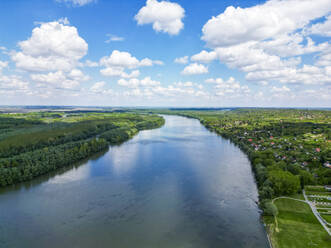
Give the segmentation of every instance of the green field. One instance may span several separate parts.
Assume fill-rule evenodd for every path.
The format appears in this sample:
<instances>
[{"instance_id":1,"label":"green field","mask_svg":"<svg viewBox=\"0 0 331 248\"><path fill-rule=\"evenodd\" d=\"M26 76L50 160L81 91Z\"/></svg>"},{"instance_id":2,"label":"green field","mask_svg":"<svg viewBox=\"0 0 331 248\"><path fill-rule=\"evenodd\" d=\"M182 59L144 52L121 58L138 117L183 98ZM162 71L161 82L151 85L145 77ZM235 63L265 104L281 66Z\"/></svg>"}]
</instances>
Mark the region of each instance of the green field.
<instances>
[{"instance_id":1,"label":"green field","mask_svg":"<svg viewBox=\"0 0 331 248\"><path fill-rule=\"evenodd\" d=\"M308 195L308 192L320 192L318 193L323 192L329 192L322 186L305 186L305 189Z\"/></svg>"},{"instance_id":2,"label":"green field","mask_svg":"<svg viewBox=\"0 0 331 248\"><path fill-rule=\"evenodd\" d=\"M311 247L326 248L331 247L331 238L323 228L312 212L308 204L294 200L283 198L275 200L275 204L278 209L278 213L277 217L278 229L273 217L266 217L265 220L268 225L268 232L274 248L285 248L304 247L306 248Z\"/></svg>"},{"instance_id":3,"label":"green field","mask_svg":"<svg viewBox=\"0 0 331 248\"><path fill-rule=\"evenodd\" d=\"M321 214L321 217L323 217L323 219L327 221L329 223L331 223L331 215L325 214Z\"/></svg>"}]
</instances>

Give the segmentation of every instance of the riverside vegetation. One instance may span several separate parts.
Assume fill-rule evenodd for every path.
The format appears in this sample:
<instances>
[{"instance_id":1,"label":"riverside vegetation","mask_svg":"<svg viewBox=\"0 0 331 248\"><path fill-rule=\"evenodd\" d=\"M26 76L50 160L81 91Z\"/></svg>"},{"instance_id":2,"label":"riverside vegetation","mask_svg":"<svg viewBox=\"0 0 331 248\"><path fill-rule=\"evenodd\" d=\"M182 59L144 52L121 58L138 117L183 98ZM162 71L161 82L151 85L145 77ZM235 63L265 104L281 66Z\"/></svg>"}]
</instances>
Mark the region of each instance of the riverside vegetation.
<instances>
[{"instance_id":1,"label":"riverside vegetation","mask_svg":"<svg viewBox=\"0 0 331 248\"><path fill-rule=\"evenodd\" d=\"M38 176L65 166L70 165L103 150L107 149L109 145L123 142L129 139L141 130L157 128L164 124L164 119L156 115L146 115L130 113L113 113L91 112L86 113L78 112L32 112L34 113L14 114L0 114L0 186L4 186L26 181Z\"/></svg>"}]
</instances>

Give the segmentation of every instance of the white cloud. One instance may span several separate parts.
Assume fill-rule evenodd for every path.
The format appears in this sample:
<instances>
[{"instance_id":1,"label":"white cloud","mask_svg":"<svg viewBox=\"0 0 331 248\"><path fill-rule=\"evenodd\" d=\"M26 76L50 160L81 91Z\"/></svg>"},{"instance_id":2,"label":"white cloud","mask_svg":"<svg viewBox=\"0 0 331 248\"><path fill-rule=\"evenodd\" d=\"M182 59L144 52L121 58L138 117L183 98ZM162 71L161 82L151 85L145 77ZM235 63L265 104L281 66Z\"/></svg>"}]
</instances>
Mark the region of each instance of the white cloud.
<instances>
[{"instance_id":1,"label":"white cloud","mask_svg":"<svg viewBox=\"0 0 331 248\"><path fill-rule=\"evenodd\" d=\"M187 64L188 62L188 56L182 56L184 57L175 58L174 62L180 64Z\"/></svg>"},{"instance_id":2,"label":"white cloud","mask_svg":"<svg viewBox=\"0 0 331 248\"><path fill-rule=\"evenodd\" d=\"M216 96L236 97L247 95L251 92L248 86L246 85L241 85L235 78L231 77L227 79L229 80L224 80L221 78L210 78L205 80L206 83L211 83L215 84Z\"/></svg>"},{"instance_id":3,"label":"white cloud","mask_svg":"<svg viewBox=\"0 0 331 248\"><path fill-rule=\"evenodd\" d=\"M186 82L175 82L174 85L180 87L193 87L195 84L192 82L188 81Z\"/></svg>"},{"instance_id":4,"label":"white cloud","mask_svg":"<svg viewBox=\"0 0 331 248\"><path fill-rule=\"evenodd\" d=\"M304 37L302 33L289 34L278 36L276 39L256 43L253 47L262 49L266 52L272 55L276 55L282 57L287 57L306 54L323 51L329 47L329 43L327 42L320 43L316 45L314 41L309 37Z\"/></svg>"},{"instance_id":5,"label":"white cloud","mask_svg":"<svg viewBox=\"0 0 331 248\"><path fill-rule=\"evenodd\" d=\"M102 92L104 87L106 83L103 81L99 81L101 82L97 82L91 86L90 90L93 92L97 93Z\"/></svg>"},{"instance_id":6,"label":"white cloud","mask_svg":"<svg viewBox=\"0 0 331 248\"><path fill-rule=\"evenodd\" d=\"M289 88L285 86L277 88L278 87L273 86L271 89L271 92L281 93L290 92L290 89Z\"/></svg>"},{"instance_id":7,"label":"white cloud","mask_svg":"<svg viewBox=\"0 0 331 248\"><path fill-rule=\"evenodd\" d=\"M96 0L55 0L58 2L70 3L71 4L74 6L79 6L77 7L83 6L90 3L96 2Z\"/></svg>"},{"instance_id":8,"label":"white cloud","mask_svg":"<svg viewBox=\"0 0 331 248\"><path fill-rule=\"evenodd\" d=\"M90 60L86 60L84 64L85 66L90 67L98 67L99 66L98 62L95 62Z\"/></svg>"},{"instance_id":9,"label":"white cloud","mask_svg":"<svg viewBox=\"0 0 331 248\"><path fill-rule=\"evenodd\" d=\"M72 71L66 72L62 71L50 72L46 74L31 74L30 77L33 81L38 82L41 87L41 85L53 88L73 89L80 85L80 82L89 80L89 77L86 75L81 71L77 69L73 69Z\"/></svg>"},{"instance_id":10,"label":"white cloud","mask_svg":"<svg viewBox=\"0 0 331 248\"><path fill-rule=\"evenodd\" d=\"M181 73L184 75L188 75L203 74L208 73L208 68L205 66L201 64L195 63L193 63L185 67Z\"/></svg>"},{"instance_id":11,"label":"white cloud","mask_svg":"<svg viewBox=\"0 0 331 248\"><path fill-rule=\"evenodd\" d=\"M151 66L155 64L160 65L164 64L163 63L162 61L156 60L154 61L148 58L145 58L140 61L135 57L133 56L128 52L123 52L116 50L115 50L109 55L111 56L106 56L100 59L100 65L108 67L119 67L131 69L142 66Z\"/></svg>"},{"instance_id":12,"label":"white cloud","mask_svg":"<svg viewBox=\"0 0 331 248\"><path fill-rule=\"evenodd\" d=\"M2 69L8 66L8 61L1 61L0 59L0 71L1 73Z\"/></svg>"},{"instance_id":13,"label":"white cloud","mask_svg":"<svg viewBox=\"0 0 331 248\"><path fill-rule=\"evenodd\" d=\"M30 85L29 82L23 80L20 76L12 75L7 76L3 75L0 74L0 91L2 95L3 93L2 97L5 97L7 93L8 94L16 94L20 92L22 92L28 94L29 94L30 91L29 86Z\"/></svg>"},{"instance_id":14,"label":"white cloud","mask_svg":"<svg viewBox=\"0 0 331 248\"><path fill-rule=\"evenodd\" d=\"M222 78L215 78L217 79L213 78L209 78L204 81L207 83L211 83L220 84L224 82Z\"/></svg>"},{"instance_id":15,"label":"white cloud","mask_svg":"<svg viewBox=\"0 0 331 248\"><path fill-rule=\"evenodd\" d=\"M247 72L261 70L274 70L282 68L290 67L294 67L301 62L300 58L289 59L287 60L282 60L279 56L275 55L271 55L267 53L261 48L256 47L250 43L241 44L229 47L220 47L215 50L217 53L220 60L225 63L231 68L238 68L243 71Z\"/></svg>"},{"instance_id":16,"label":"white cloud","mask_svg":"<svg viewBox=\"0 0 331 248\"><path fill-rule=\"evenodd\" d=\"M101 65L109 67L116 67L131 68L129 69L135 68L139 66L139 60L135 57L133 57L130 53L126 52L122 52L117 50L114 50L111 54L110 56L101 58L100 62L100 66Z\"/></svg>"},{"instance_id":17,"label":"white cloud","mask_svg":"<svg viewBox=\"0 0 331 248\"><path fill-rule=\"evenodd\" d=\"M251 41L260 41L278 36L283 34L290 33L300 28L302 28L312 20L328 14L331 8L331 1L327 0L315 0L313 4L311 0L289 0L285 1L271 0L263 4L248 8L233 7L233 6L226 8L225 12L209 20L202 29L203 33L202 39L207 42L208 46L214 47L234 45Z\"/></svg>"},{"instance_id":18,"label":"white cloud","mask_svg":"<svg viewBox=\"0 0 331 248\"><path fill-rule=\"evenodd\" d=\"M310 23L317 18L325 17L331 10L331 2L326 0L316 0L313 5L312 2L307 0L289 0L285 1L271 0L263 4L248 8L233 7L229 7L222 13L216 17L211 18L204 26L202 39L206 42L208 46L214 48L215 56L229 67L238 69L246 73L246 79L263 85L268 81L284 83L309 84L325 84L331 82L331 76L327 67L331 64L331 46L329 42L314 41L309 35L313 33L315 34L327 36L330 22L330 17L326 17L326 20L312 25ZM303 63L302 55L312 54L316 53L315 60L311 65Z\"/></svg>"},{"instance_id":19,"label":"white cloud","mask_svg":"<svg viewBox=\"0 0 331 248\"><path fill-rule=\"evenodd\" d=\"M68 71L77 66L79 60L87 53L88 45L79 35L75 27L66 25L56 21L53 22L43 23L38 27L34 28L32 32L32 36L27 40L19 42L18 45L22 51L16 52L12 52L11 57L16 64L17 68L29 71L54 71L61 70Z\"/></svg>"},{"instance_id":20,"label":"white cloud","mask_svg":"<svg viewBox=\"0 0 331 248\"><path fill-rule=\"evenodd\" d=\"M330 37L331 35L331 15L330 15L328 16L327 16L325 21L322 23L318 23L311 26L312 27L308 29L308 32L312 34L316 34L318 35Z\"/></svg>"},{"instance_id":21,"label":"white cloud","mask_svg":"<svg viewBox=\"0 0 331 248\"><path fill-rule=\"evenodd\" d=\"M164 63L162 61L158 60L154 60L154 61L148 58L145 58L141 60L139 64L139 66L147 66L160 65L164 65Z\"/></svg>"},{"instance_id":22,"label":"white cloud","mask_svg":"<svg viewBox=\"0 0 331 248\"><path fill-rule=\"evenodd\" d=\"M100 69L100 73L105 76L109 76L125 78L137 78L140 74L140 70L134 70L129 73L125 72L125 68L131 70L138 67L144 67L156 65L163 65L163 62L159 60L153 60L146 58L139 60L128 52L122 52L115 49L110 55L105 57L101 58L99 64L106 68Z\"/></svg>"},{"instance_id":23,"label":"white cloud","mask_svg":"<svg viewBox=\"0 0 331 248\"><path fill-rule=\"evenodd\" d=\"M31 74L30 76L33 81L45 83L56 84L62 82L66 80L66 77L63 71L59 71L55 72L50 72L47 74Z\"/></svg>"},{"instance_id":24,"label":"white cloud","mask_svg":"<svg viewBox=\"0 0 331 248\"><path fill-rule=\"evenodd\" d=\"M119 36L110 34L107 34L108 38L109 37L105 42L105 43L116 42L124 41L124 37Z\"/></svg>"},{"instance_id":25,"label":"white cloud","mask_svg":"<svg viewBox=\"0 0 331 248\"><path fill-rule=\"evenodd\" d=\"M209 63L214 60L217 59L217 53L214 51L208 52L204 50L203 49L200 53L196 54L191 57L191 60L194 61L205 63Z\"/></svg>"},{"instance_id":26,"label":"white cloud","mask_svg":"<svg viewBox=\"0 0 331 248\"><path fill-rule=\"evenodd\" d=\"M166 87L158 86L151 89L154 94L162 96L171 97L178 97L179 95L185 97L189 96L194 97L202 97L200 96L208 97L209 95L208 93L201 90L194 90L193 88L189 87L181 87L178 85L170 85Z\"/></svg>"},{"instance_id":27,"label":"white cloud","mask_svg":"<svg viewBox=\"0 0 331 248\"><path fill-rule=\"evenodd\" d=\"M100 71L101 74L105 76L113 77L130 78L135 78L139 76L140 75L140 71L138 70L134 70L129 73L129 74L124 71L124 68L120 67L108 67L101 70Z\"/></svg>"},{"instance_id":28,"label":"white cloud","mask_svg":"<svg viewBox=\"0 0 331 248\"><path fill-rule=\"evenodd\" d=\"M143 87L154 87L160 85L160 83L159 81L155 81L153 80L149 77L146 77L142 79L132 78L128 80L124 79L123 78L118 80L118 84L121 86L132 88Z\"/></svg>"},{"instance_id":29,"label":"white cloud","mask_svg":"<svg viewBox=\"0 0 331 248\"><path fill-rule=\"evenodd\" d=\"M183 29L184 25L182 21L185 15L185 11L179 4L167 1L162 1L158 2L157 0L147 0L145 6L141 8L137 14L136 13L135 19L138 23L138 25L153 24L153 29L158 32L163 32L167 33L171 35L175 35L179 34L180 30Z\"/></svg>"},{"instance_id":30,"label":"white cloud","mask_svg":"<svg viewBox=\"0 0 331 248\"><path fill-rule=\"evenodd\" d=\"M81 70L77 69L75 69L71 70L68 74L68 77L71 79L78 81L85 81L89 80L89 76L85 75Z\"/></svg>"}]
</instances>

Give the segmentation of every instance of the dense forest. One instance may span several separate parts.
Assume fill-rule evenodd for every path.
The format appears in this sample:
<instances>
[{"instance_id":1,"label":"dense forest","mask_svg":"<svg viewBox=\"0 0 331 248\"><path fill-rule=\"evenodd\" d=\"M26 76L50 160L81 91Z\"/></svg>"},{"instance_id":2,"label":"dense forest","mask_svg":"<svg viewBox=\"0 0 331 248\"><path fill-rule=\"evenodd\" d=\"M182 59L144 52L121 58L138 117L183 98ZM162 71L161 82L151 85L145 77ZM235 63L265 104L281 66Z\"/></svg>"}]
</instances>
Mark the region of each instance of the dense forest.
<instances>
[{"instance_id":1,"label":"dense forest","mask_svg":"<svg viewBox=\"0 0 331 248\"><path fill-rule=\"evenodd\" d=\"M128 113L106 113L94 112L90 113L38 112L33 113L17 114L0 114L0 186L5 186L28 180L56 169L74 163L90 156L100 151L107 149L109 145L123 142L129 139L141 130L157 128L164 124L164 119L156 115Z\"/></svg>"},{"instance_id":2,"label":"dense forest","mask_svg":"<svg viewBox=\"0 0 331 248\"><path fill-rule=\"evenodd\" d=\"M230 111L220 111L210 110L206 111L186 110L145 110L148 112L156 112L166 114L175 114L198 119L206 127L210 130L219 134L223 137L229 139L243 150L248 156L251 162L257 183L259 191L260 204L265 213L272 212L272 205L269 200L278 196L289 195L299 192L306 185L331 185L331 111L313 110L285 109L235 109Z\"/></svg>"}]
</instances>

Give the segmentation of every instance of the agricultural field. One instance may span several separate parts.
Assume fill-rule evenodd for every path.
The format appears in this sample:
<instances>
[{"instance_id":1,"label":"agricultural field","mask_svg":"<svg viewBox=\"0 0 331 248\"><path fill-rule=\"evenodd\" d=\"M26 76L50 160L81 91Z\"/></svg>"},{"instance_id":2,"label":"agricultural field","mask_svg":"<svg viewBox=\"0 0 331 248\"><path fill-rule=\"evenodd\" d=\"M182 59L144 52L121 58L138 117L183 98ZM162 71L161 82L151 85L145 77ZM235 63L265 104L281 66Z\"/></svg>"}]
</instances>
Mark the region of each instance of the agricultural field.
<instances>
[{"instance_id":1,"label":"agricultural field","mask_svg":"<svg viewBox=\"0 0 331 248\"><path fill-rule=\"evenodd\" d=\"M141 130L156 128L161 126L165 123L162 117L154 115L145 115L130 113L110 113L94 112L90 113L74 112L33 112L31 113L0 114L0 186L4 186L28 180L37 176L86 158L100 151L107 149L109 145L124 142Z\"/></svg>"}]
</instances>

